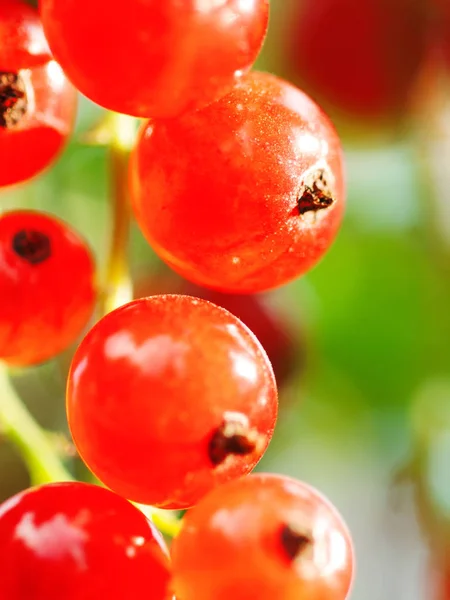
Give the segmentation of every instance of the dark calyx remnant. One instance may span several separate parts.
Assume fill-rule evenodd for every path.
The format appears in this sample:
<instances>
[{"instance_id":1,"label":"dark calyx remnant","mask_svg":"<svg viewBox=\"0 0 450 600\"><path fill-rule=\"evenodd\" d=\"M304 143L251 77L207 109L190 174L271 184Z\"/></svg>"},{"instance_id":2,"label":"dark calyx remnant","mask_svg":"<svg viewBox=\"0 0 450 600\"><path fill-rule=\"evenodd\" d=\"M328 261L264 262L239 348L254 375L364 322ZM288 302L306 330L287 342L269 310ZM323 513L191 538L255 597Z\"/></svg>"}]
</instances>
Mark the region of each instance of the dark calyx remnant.
<instances>
[{"instance_id":1,"label":"dark calyx remnant","mask_svg":"<svg viewBox=\"0 0 450 600\"><path fill-rule=\"evenodd\" d=\"M326 178L324 169L319 169L311 172L305 179L298 201L298 211L300 215L304 214L311 211L316 212L328 208L334 203L334 199Z\"/></svg>"},{"instance_id":2,"label":"dark calyx remnant","mask_svg":"<svg viewBox=\"0 0 450 600\"><path fill-rule=\"evenodd\" d=\"M28 106L24 82L19 74L0 71L0 126L4 128L11 128L18 124L21 119L25 114Z\"/></svg>"},{"instance_id":3,"label":"dark calyx remnant","mask_svg":"<svg viewBox=\"0 0 450 600\"><path fill-rule=\"evenodd\" d=\"M12 247L18 256L33 265L38 264L48 259L51 255L51 243L49 237L44 233L34 230L22 230L16 233L12 241Z\"/></svg>"},{"instance_id":4,"label":"dark calyx remnant","mask_svg":"<svg viewBox=\"0 0 450 600\"><path fill-rule=\"evenodd\" d=\"M258 431L252 429L242 420L227 419L222 424L214 433L210 441L208 451L211 462L216 466L220 464L230 455L235 455L244 456L250 454L255 451L262 439Z\"/></svg>"},{"instance_id":5,"label":"dark calyx remnant","mask_svg":"<svg viewBox=\"0 0 450 600\"><path fill-rule=\"evenodd\" d=\"M313 541L310 535L305 532L288 525L283 525L281 532L281 540L282 546L290 560L294 561L295 560L312 545Z\"/></svg>"}]
</instances>

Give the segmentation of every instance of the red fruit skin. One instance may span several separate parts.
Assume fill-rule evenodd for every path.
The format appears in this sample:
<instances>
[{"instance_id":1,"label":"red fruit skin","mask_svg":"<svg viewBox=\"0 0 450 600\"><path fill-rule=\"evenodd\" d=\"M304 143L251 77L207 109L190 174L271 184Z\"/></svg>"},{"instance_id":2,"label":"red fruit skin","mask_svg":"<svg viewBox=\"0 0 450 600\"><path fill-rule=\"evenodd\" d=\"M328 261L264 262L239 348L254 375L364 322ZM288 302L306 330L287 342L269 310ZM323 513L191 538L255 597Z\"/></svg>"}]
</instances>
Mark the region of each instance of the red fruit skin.
<instances>
[{"instance_id":1,"label":"red fruit skin","mask_svg":"<svg viewBox=\"0 0 450 600\"><path fill-rule=\"evenodd\" d=\"M293 80L300 84L329 110L346 114L348 118L359 118L368 122L400 118L409 104L410 95L426 54L427 38L427 26L424 0L304 0L296 3L291 20L290 35L285 36L289 45L288 56Z\"/></svg>"},{"instance_id":2,"label":"red fruit skin","mask_svg":"<svg viewBox=\"0 0 450 600\"><path fill-rule=\"evenodd\" d=\"M247 600L255 598L261 600L346 600L353 577L353 551L350 535L344 522L333 506L313 488L301 482L279 475L255 474L220 487L208 495L195 507L185 515L182 530L172 543L173 585L176 596L185 600ZM281 532L286 524L299 527L313 540L312 547L304 549L293 561L282 546Z\"/></svg>"},{"instance_id":3,"label":"red fruit skin","mask_svg":"<svg viewBox=\"0 0 450 600\"><path fill-rule=\"evenodd\" d=\"M273 368L278 387L280 387L289 381L291 377L301 366L301 354L298 323L293 321L292 316L283 311L275 302L271 303L269 298L262 295L225 294L214 290L210 290L188 283L184 288L183 293L205 299L229 311L243 322L253 333L257 338L266 352Z\"/></svg>"},{"instance_id":4,"label":"red fruit skin","mask_svg":"<svg viewBox=\"0 0 450 600\"><path fill-rule=\"evenodd\" d=\"M33 106L30 111L17 126L12 129L0 128L0 188L28 180L39 174L51 165L58 157L72 131L77 105L77 95L76 91L66 78L58 64L54 61L50 61L44 65L31 69L25 77L29 80L31 98L34 98Z\"/></svg>"},{"instance_id":5,"label":"red fruit skin","mask_svg":"<svg viewBox=\"0 0 450 600\"><path fill-rule=\"evenodd\" d=\"M254 335L230 313L208 302L185 296L166 295L136 300L108 314L88 333L75 354L68 378L67 401L68 422L75 445L87 465L103 483L121 495L138 502L168 508L189 508L216 485L250 472L264 453L273 433L277 411L277 392L271 365ZM261 445L252 453L241 456L232 455L216 467L209 455L209 442L228 415L241 414L260 435Z\"/></svg>"},{"instance_id":6,"label":"red fruit skin","mask_svg":"<svg viewBox=\"0 0 450 600\"><path fill-rule=\"evenodd\" d=\"M45 65L52 59L37 10L32 7L26 2L22 0L2 0L0 7L0 41L0 63L2 71L13 71L19 69L26 69Z\"/></svg>"},{"instance_id":7,"label":"red fruit skin","mask_svg":"<svg viewBox=\"0 0 450 600\"><path fill-rule=\"evenodd\" d=\"M304 361L302 344L303 338L302 328L298 318L294 317L293 312L287 310L283 299L261 294L250 295L236 294L227 294L198 286L187 281L167 269L165 274L157 273L153 275L143 277L136 282L134 289L136 298L159 294L182 294L198 297L213 303L230 312L238 318L252 331L263 347L272 365L277 383L279 388L286 384L294 374L302 370Z\"/></svg>"},{"instance_id":8,"label":"red fruit skin","mask_svg":"<svg viewBox=\"0 0 450 600\"><path fill-rule=\"evenodd\" d=\"M56 160L73 128L77 105L77 92L66 78L58 64L52 59L47 46L37 11L21 0L5 0L0 6L0 72L17 74L23 79L28 103L27 113L12 127L0 126L0 188L28 180L40 173Z\"/></svg>"},{"instance_id":9,"label":"red fruit skin","mask_svg":"<svg viewBox=\"0 0 450 600\"><path fill-rule=\"evenodd\" d=\"M200 285L231 293L253 293L278 287L303 274L317 263L331 244L338 230L344 207L343 161L340 143L333 126L313 101L291 85L272 75L252 72L241 80L229 95L204 109L173 120L149 123L143 128L131 161L131 191L136 218L149 243L164 261L182 276ZM328 208L299 215L299 204L307 172L326 169L334 201Z\"/></svg>"},{"instance_id":10,"label":"red fruit skin","mask_svg":"<svg viewBox=\"0 0 450 600\"><path fill-rule=\"evenodd\" d=\"M0 560L2 568L2 584L0 588L0 600L97 600L103 597L118 600L140 599L153 600L165 600L170 577L168 553L160 534L141 512L122 498L103 488L78 482L74 483L56 483L30 489L15 496L0 506Z\"/></svg>"},{"instance_id":11,"label":"red fruit skin","mask_svg":"<svg viewBox=\"0 0 450 600\"><path fill-rule=\"evenodd\" d=\"M93 101L111 110L141 117L166 118L211 102L228 91L241 74L251 67L262 45L268 25L269 0L205 0L200 1L158 0L132 0L126 10L120 2L112 3L108 0L40 0L40 9L45 31L52 51L75 86Z\"/></svg>"},{"instance_id":12,"label":"red fruit skin","mask_svg":"<svg viewBox=\"0 0 450 600\"><path fill-rule=\"evenodd\" d=\"M49 215L33 211L11 211L0 216L0 295L2 299L0 306L0 359L13 366L27 366L42 362L57 355L75 341L89 321L95 305L96 293L94 284L95 268L91 253L85 242L63 222ZM14 236L24 230L38 231L49 238L51 246L51 255L45 260L34 265L21 257L13 248Z\"/></svg>"}]
</instances>

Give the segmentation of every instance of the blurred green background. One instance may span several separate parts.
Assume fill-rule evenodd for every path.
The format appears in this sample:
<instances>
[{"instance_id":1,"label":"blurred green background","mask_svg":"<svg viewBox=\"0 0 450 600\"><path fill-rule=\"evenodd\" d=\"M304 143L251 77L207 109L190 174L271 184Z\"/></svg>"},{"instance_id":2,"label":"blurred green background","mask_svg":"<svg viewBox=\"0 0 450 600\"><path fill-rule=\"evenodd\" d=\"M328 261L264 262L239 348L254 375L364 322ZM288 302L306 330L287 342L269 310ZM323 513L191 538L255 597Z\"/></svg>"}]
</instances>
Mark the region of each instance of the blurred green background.
<instances>
[{"instance_id":1,"label":"blurred green background","mask_svg":"<svg viewBox=\"0 0 450 600\"><path fill-rule=\"evenodd\" d=\"M357 557L357 576L352 600L433 600L429 574L430 552L444 543L436 531L443 530L450 513L450 276L450 127L445 98L450 96L444 78L438 77L439 102L384 130L370 122L362 125L336 118L346 152L348 184L348 207L340 236L324 260L308 275L273 295L273 302L282 303L302 332L302 347L293 376L281 393L281 411L277 433L260 468L285 473L305 480L326 493L344 515L354 535ZM82 145L79 136L101 116L101 109L82 99L76 134L59 162L52 170L28 185L2 192L2 209L26 207L48 211L67 220L87 237L96 253L101 273L106 257L109 229L107 149ZM43 426L52 431L65 431L64 396L65 375L71 351L61 358L35 369L14 373L15 386ZM283 74L293 70L282 48L294 0L271 0L273 14L269 38L257 67ZM27 485L27 472L7 440L0 440L0 494L1 500ZM157 260L134 226L129 260L136 278L155 273ZM412 467L399 485L397 471L412 461ZM418 488L424 497L417 505Z\"/></svg>"}]
</instances>

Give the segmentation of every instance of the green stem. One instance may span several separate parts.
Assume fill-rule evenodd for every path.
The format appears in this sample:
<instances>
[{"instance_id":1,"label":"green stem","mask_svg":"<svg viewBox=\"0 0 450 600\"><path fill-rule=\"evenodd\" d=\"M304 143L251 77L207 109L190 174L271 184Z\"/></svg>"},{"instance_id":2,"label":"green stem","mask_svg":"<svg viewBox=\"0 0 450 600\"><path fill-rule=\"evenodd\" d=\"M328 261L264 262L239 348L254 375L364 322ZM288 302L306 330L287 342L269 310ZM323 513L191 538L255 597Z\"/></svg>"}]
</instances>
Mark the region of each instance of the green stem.
<instances>
[{"instance_id":1,"label":"green stem","mask_svg":"<svg viewBox=\"0 0 450 600\"><path fill-rule=\"evenodd\" d=\"M128 247L131 215L128 194L128 168L130 152L135 140L136 132L136 120L127 116L111 113L108 117L111 136L109 150L109 167L111 182L112 232L111 243L106 269L105 282L99 308L100 317L133 299L132 284L128 266Z\"/></svg>"},{"instance_id":2,"label":"green stem","mask_svg":"<svg viewBox=\"0 0 450 600\"><path fill-rule=\"evenodd\" d=\"M73 479L57 455L51 441L21 401L11 383L6 366L0 364L0 422L3 432L10 441L16 446L27 465L33 485L59 481L69 481Z\"/></svg>"},{"instance_id":3,"label":"green stem","mask_svg":"<svg viewBox=\"0 0 450 600\"><path fill-rule=\"evenodd\" d=\"M136 505L155 525L158 529L166 535L172 538L177 536L181 528L181 522L176 513L153 507L137 504Z\"/></svg>"}]
</instances>

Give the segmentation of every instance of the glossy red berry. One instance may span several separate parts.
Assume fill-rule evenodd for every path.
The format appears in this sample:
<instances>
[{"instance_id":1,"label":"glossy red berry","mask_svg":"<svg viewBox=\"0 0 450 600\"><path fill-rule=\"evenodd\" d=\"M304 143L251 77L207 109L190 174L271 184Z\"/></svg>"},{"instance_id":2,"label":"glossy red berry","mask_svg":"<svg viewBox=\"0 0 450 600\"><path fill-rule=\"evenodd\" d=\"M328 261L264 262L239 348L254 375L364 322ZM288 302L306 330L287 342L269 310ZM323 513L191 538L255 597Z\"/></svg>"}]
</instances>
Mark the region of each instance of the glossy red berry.
<instances>
[{"instance_id":1,"label":"glossy red berry","mask_svg":"<svg viewBox=\"0 0 450 600\"><path fill-rule=\"evenodd\" d=\"M290 380L293 375L302 371L304 362L303 349L303 336L300 311L295 312L287 307L284 298L280 298L277 294L256 294L252 295L238 294L227 294L195 285L180 277L172 271L166 268L166 271L139 277L134 286L136 297L140 297L159 294L182 294L198 297L211 302L227 310L240 319L255 335L265 350L273 368L278 388Z\"/></svg>"},{"instance_id":2,"label":"glossy red berry","mask_svg":"<svg viewBox=\"0 0 450 600\"><path fill-rule=\"evenodd\" d=\"M205 493L218 484L250 472L261 457L271 438L277 413L277 393L272 369L263 349L250 331L236 318L226 311L208 302L186 296L166 295L136 300L108 314L88 333L75 354L68 379L67 402L68 421L75 445L88 466L103 483L121 495L135 501L167 508L186 508L195 504Z\"/></svg>"},{"instance_id":3,"label":"glossy red berry","mask_svg":"<svg viewBox=\"0 0 450 600\"><path fill-rule=\"evenodd\" d=\"M72 129L76 111L77 99L77 92L65 77L60 67L51 57L36 10L22 0L2 0L0 6L0 187L22 182L35 176L47 167L56 159Z\"/></svg>"},{"instance_id":4,"label":"glossy red berry","mask_svg":"<svg viewBox=\"0 0 450 600\"><path fill-rule=\"evenodd\" d=\"M339 113L353 120L359 118L371 122L401 117L408 105L411 93L425 55L427 34L424 3L417 0L306 0L295 4L295 11L291 19L290 33L285 37L289 46L288 57L292 70L292 78L301 85L333 113Z\"/></svg>"},{"instance_id":5,"label":"glossy red berry","mask_svg":"<svg viewBox=\"0 0 450 600\"><path fill-rule=\"evenodd\" d=\"M227 294L185 282L182 293L205 299L227 310L240 319L255 335L266 352L272 365L278 386L284 385L297 370L301 370L302 366L300 331L298 320L294 319L292 314L286 310L286 306L275 298L268 295L258 294L249 295L241 294Z\"/></svg>"},{"instance_id":6,"label":"glossy red berry","mask_svg":"<svg viewBox=\"0 0 450 600\"><path fill-rule=\"evenodd\" d=\"M141 512L124 499L101 487L80 483L57 483L30 489L15 496L0 506L0 561L2 574L0 592L0 600L97 600L102 597L117 600L142 599L167 600L167 589L170 577L168 553L159 533Z\"/></svg>"},{"instance_id":7,"label":"glossy red berry","mask_svg":"<svg viewBox=\"0 0 450 600\"><path fill-rule=\"evenodd\" d=\"M227 292L250 293L277 287L304 273L322 257L334 238L341 220L344 203L344 185L341 147L333 126L312 100L291 85L269 74L253 72L243 78L229 95L204 109L173 120L150 123L143 129L132 159L131 184L135 213L143 232L154 249L175 271L198 284Z\"/></svg>"},{"instance_id":8,"label":"glossy red berry","mask_svg":"<svg viewBox=\"0 0 450 600\"><path fill-rule=\"evenodd\" d=\"M177 0L130 0L126 7L122 3L106 0L40 0L41 15L52 52L76 87L93 101L109 109L136 116L166 118L209 102L226 93L240 75L251 67L261 47L267 29L269 8L268 0L208 0L181 2Z\"/></svg>"},{"instance_id":9,"label":"glossy red berry","mask_svg":"<svg viewBox=\"0 0 450 600\"><path fill-rule=\"evenodd\" d=\"M50 215L32 211L11 211L0 216L0 295L2 299L0 305L0 359L12 365L24 366L42 362L58 354L76 340L86 325L93 311L95 302L94 275L94 265L90 251L85 242L66 224Z\"/></svg>"},{"instance_id":10,"label":"glossy red berry","mask_svg":"<svg viewBox=\"0 0 450 600\"><path fill-rule=\"evenodd\" d=\"M41 66L50 60L51 56L38 13L31 5L24 0L2 0L0 7L1 14L0 25L0 39L8 43L2 43L0 47L0 61L3 69L10 70L17 68L31 68Z\"/></svg>"},{"instance_id":11,"label":"glossy red berry","mask_svg":"<svg viewBox=\"0 0 450 600\"><path fill-rule=\"evenodd\" d=\"M333 506L315 490L304 483L283 476L256 474L224 485L209 494L185 516L181 532L173 542L172 551L174 578L174 590L178 598L185 600L247 600L251 598L265 600L346 600L351 585L353 568L353 553L350 535L342 519Z\"/></svg>"},{"instance_id":12,"label":"glossy red berry","mask_svg":"<svg viewBox=\"0 0 450 600\"><path fill-rule=\"evenodd\" d=\"M272 365L278 386L283 385L297 372L302 369L302 354L299 322L286 309L285 305L274 297L260 294L255 295L227 294L193 285L186 285L184 293L203 298L227 310L240 319L255 335L265 350Z\"/></svg>"}]
</instances>

